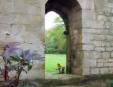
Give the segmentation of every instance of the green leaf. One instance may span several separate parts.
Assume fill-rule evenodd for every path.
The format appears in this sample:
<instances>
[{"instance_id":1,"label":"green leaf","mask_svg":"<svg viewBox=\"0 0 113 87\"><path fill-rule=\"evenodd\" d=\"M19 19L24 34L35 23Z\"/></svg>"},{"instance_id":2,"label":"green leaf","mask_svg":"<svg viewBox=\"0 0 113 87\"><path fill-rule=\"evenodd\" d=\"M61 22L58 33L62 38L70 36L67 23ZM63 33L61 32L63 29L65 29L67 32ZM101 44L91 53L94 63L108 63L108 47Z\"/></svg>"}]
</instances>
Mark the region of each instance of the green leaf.
<instances>
[{"instance_id":1,"label":"green leaf","mask_svg":"<svg viewBox=\"0 0 113 87\"><path fill-rule=\"evenodd\" d=\"M22 59L18 58L11 56L11 60L17 62L18 62Z\"/></svg>"},{"instance_id":2,"label":"green leaf","mask_svg":"<svg viewBox=\"0 0 113 87\"><path fill-rule=\"evenodd\" d=\"M29 65L29 63L27 62L23 65Z\"/></svg>"},{"instance_id":3,"label":"green leaf","mask_svg":"<svg viewBox=\"0 0 113 87\"><path fill-rule=\"evenodd\" d=\"M24 68L23 70L27 75L27 72Z\"/></svg>"},{"instance_id":4,"label":"green leaf","mask_svg":"<svg viewBox=\"0 0 113 87\"><path fill-rule=\"evenodd\" d=\"M29 72L32 68L32 65L28 65L28 70Z\"/></svg>"}]
</instances>

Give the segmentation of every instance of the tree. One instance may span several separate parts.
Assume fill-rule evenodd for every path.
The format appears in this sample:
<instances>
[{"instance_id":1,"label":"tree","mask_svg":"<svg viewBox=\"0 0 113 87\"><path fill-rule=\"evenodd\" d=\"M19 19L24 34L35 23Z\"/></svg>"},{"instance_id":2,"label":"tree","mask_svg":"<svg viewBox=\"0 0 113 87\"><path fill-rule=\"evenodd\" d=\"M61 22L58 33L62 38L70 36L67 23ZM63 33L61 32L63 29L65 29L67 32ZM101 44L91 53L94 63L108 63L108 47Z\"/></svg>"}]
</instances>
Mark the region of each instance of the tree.
<instances>
[{"instance_id":1,"label":"tree","mask_svg":"<svg viewBox=\"0 0 113 87\"><path fill-rule=\"evenodd\" d=\"M46 31L46 53L65 53L66 51L66 37L63 33L65 30L65 26L63 20L59 17L57 17L54 21L54 22L56 25L56 26Z\"/></svg>"}]
</instances>

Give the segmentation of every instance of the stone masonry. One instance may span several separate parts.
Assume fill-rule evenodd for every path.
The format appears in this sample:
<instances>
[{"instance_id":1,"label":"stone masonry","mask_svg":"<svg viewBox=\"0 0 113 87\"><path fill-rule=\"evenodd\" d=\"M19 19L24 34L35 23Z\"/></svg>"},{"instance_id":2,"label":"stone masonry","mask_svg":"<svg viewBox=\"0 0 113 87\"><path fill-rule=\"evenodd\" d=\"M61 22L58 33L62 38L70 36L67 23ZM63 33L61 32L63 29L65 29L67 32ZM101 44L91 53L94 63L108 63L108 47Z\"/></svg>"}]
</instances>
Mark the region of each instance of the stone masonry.
<instances>
[{"instance_id":1,"label":"stone masonry","mask_svg":"<svg viewBox=\"0 0 113 87\"><path fill-rule=\"evenodd\" d=\"M44 11L45 13L44 9L45 5L44 0L0 0L0 55L2 54L3 48L4 46L10 42L17 42L21 43L21 47L25 49L29 49L36 53L38 53L42 56L44 57L44 43L45 45L44 38ZM23 73L21 77L22 79L26 79L30 78L31 79L44 78L44 62L39 61L35 61L34 63L34 67L33 68L27 75ZM1 62L3 63L2 57L0 57ZM4 66L0 63L1 64L0 66Z\"/></svg>"},{"instance_id":2,"label":"stone masonry","mask_svg":"<svg viewBox=\"0 0 113 87\"><path fill-rule=\"evenodd\" d=\"M82 40L83 48L82 48L84 52L83 67L83 73L84 75L97 74L112 74L113 72L113 40L113 0L91 0L89 4L87 0L87 6L89 6L90 7L85 7L85 4L83 7L83 21Z\"/></svg>"},{"instance_id":3,"label":"stone masonry","mask_svg":"<svg viewBox=\"0 0 113 87\"><path fill-rule=\"evenodd\" d=\"M34 52L36 52L43 56L44 56L44 44L45 46L44 35L44 20L45 12L47 13L50 11L54 11L58 13L64 20L66 26L67 46L67 73L75 74L80 75L104 74L113 74L113 0L0 0L0 56L2 53L3 46L10 42L20 42L23 49L30 49ZM44 78L44 62L36 61L35 60L33 70L26 75L24 74L20 77L36 79L37 78ZM2 60L1 61L3 64ZM1 66L3 65L2 63Z\"/></svg>"},{"instance_id":4,"label":"stone masonry","mask_svg":"<svg viewBox=\"0 0 113 87\"><path fill-rule=\"evenodd\" d=\"M47 4L46 5L46 12L53 11L54 11L61 15L61 16L64 20L66 26L67 38L67 73L70 73L79 75L83 75L102 74L112 74L113 72L113 0L61 0L48 0Z\"/></svg>"}]
</instances>

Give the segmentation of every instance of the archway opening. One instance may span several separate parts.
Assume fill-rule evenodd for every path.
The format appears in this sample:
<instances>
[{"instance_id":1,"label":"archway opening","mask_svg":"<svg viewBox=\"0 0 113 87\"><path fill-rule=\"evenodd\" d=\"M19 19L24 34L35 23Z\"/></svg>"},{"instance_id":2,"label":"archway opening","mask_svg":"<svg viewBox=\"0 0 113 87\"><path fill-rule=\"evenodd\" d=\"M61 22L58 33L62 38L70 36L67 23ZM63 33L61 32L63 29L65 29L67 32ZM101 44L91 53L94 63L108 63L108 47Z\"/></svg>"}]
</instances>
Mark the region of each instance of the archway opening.
<instances>
[{"instance_id":1,"label":"archway opening","mask_svg":"<svg viewBox=\"0 0 113 87\"><path fill-rule=\"evenodd\" d=\"M64 33L66 28L65 27L64 21L63 20L61 16L55 12L53 11L51 11L45 15L45 34L46 40L45 38L46 42L45 53L46 53L45 58L45 71L47 75L49 73L54 74L65 74L66 72L66 35Z\"/></svg>"},{"instance_id":2,"label":"archway opening","mask_svg":"<svg viewBox=\"0 0 113 87\"><path fill-rule=\"evenodd\" d=\"M45 12L46 14L51 11L53 11L57 13L63 18L65 25L66 28L64 33L65 33L67 41L66 58L67 56L66 61L66 71L68 74L72 74L81 75L83 74L83 55L84 57L82 46L82 41L83 43L82 36L82 15L83 17L82 12L82 10L80 5L78 1L76 0L48 0L46 4Z\"/></svg>"}]
</instances>

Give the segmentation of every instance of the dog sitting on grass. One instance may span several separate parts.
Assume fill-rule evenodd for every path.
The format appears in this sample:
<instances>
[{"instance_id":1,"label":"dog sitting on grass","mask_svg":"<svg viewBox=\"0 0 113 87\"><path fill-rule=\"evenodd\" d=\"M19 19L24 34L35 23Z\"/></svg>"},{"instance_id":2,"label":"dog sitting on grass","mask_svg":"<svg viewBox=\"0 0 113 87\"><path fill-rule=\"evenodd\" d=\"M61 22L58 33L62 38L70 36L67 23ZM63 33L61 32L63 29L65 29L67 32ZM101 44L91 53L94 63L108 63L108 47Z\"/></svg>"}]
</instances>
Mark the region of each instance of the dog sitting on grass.
<instances>
[{"instance_id":1,"label":"dog sitting on grass","mask_svg":"<svg viewBox=\"0 0 113 87\"><path fill-rule=\"evenodd\" d=\"M59 74L64 74L65 72L65 67L60 65L58 62L57 66L57 70L59 70Z\"/></svg>"}]
</instances>

